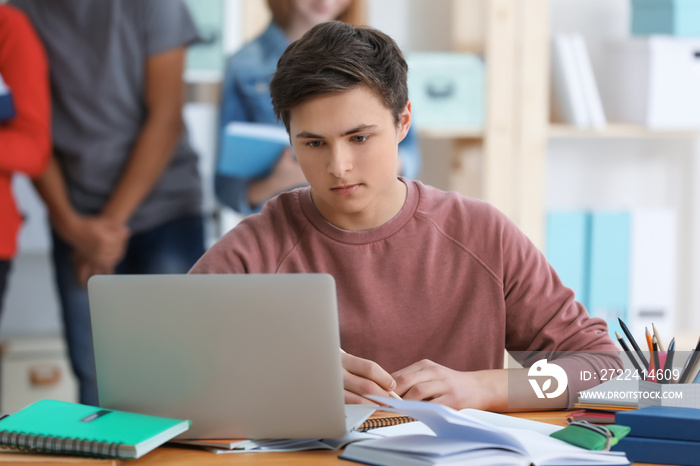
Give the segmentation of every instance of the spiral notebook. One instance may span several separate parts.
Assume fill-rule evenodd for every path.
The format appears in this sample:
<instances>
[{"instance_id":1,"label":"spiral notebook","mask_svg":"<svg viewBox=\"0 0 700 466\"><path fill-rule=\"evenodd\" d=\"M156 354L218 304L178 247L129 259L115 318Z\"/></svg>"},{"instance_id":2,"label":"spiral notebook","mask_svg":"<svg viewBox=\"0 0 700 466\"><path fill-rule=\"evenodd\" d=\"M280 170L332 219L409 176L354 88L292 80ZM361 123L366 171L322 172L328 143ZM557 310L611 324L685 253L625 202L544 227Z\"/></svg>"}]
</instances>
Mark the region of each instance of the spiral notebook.
<instances>
[{"instance_id":1,"label":"spiral notebook","mask_svg":"<svg viewBox=\"0 0 700 466\"><path fill-rule=\"evenodd\" d=\"M138 458L148 452L188 429L191 423L187 420L181 420L106 409L74 403L46 399L34 403L11 415L0 420L0 445L41 452L75 454L103 457Z\"/></svg>"}]
</instances>

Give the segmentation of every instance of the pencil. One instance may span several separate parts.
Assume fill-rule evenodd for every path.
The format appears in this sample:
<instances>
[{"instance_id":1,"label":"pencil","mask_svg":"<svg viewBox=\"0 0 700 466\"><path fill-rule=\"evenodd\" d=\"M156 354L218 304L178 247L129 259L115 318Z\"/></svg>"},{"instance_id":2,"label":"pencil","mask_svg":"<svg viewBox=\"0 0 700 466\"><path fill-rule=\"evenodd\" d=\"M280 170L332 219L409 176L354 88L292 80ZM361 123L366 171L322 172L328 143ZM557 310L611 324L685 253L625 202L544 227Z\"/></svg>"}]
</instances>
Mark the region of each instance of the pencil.
<instances>
[{"instance_id":1,"label":"pencil","mask_svg":"<svg viewBox=\"0 0 700 466\"><path fill-rule=\"evenodd\" d=\"M660 333L655 326L656 325L652 323L653 335L656 337L658 345L658 349L663 352L666 351L665 347L660 337Z\"/></svg>"},{"instance_id":2,"label":"pencil","mask_svg":"<svg viewBox=\"0 0 700 466\"><path fill-rule=\"evenodd\" d=\"M630 352L629 348L621 335L616 331L615 334L623 350L630 360L640 376L644 378L644 372L637 361L633 354Z\"/></svg>"},{"instance_id":3,"label":"pencil","mask_svg":"<svg viewBox=\"0 0 700 466\"><path fill-rule=\"evenodd\" d=\"M652 364L650 368L650 370L655 370L656 368L657 367L653 365L653 344L651 335L646 326L645 329L645 337L647 341L648 347L650 354L650 359L652 360Z\"/></svg>"},{"instance_id":4,"label":"pencil","mask_svg":"<svg viewBox=\"0 0 700 466\"><path fill-rule=\"evenodd\" d=\"M666 374L668 369L670 376L669 382L673 382L673 361L675 349L675 336L670 342L668 347L664 369L664 374Z\"/></svg>"},{"instance_id":5,"label":"pencil","mask_svg":"<svg viewBox=\"0 0 700 466\"><path fill-rule=\"evenodd\" d=\"M618 318L619 323L621 328L627 337L634 350L635 350L644 368L647 369L649 365L648 361L643 354L643 353L637 343L627 326L622 320L621 318Z\"/></svg>"},{"instance_id":6,"label":"pencil","mask_svg":"<svg viewBox=\"0 0 700 466\"><path fill-rule=\"evenodd\" d=\"M657 383L664 383L663 371L659 369L661 369L659 357L658 343L655 335L652 338L652 344L655 375L654 379L655 379Z\"/></svg>"},{"instance_id":7,"label":"pencil","mask_svg":"<svg viewBox=\"0 0 700 466\"><path fill-rule=\"evenodd\" d=\"M700 337L697 344L695 348L692 352L686 365L682 373L680 378L679 383L686 383L688 376L693 372L695 364L697 360L699 355L698 351L700 350Z\"/></svg>"},{"instance_id":8,"label":"pencil","mask_svg":"<svg viewBox=\"0 0 700 466\"><path fill-rule=\"evenodd\" d=\"M391 397L395 399L402 400L402 398L393 391L391 390L389 390L387 391L390 396ZM340 350L343 353L347 354L341 347Z\"/></svg>"}]
</instances>

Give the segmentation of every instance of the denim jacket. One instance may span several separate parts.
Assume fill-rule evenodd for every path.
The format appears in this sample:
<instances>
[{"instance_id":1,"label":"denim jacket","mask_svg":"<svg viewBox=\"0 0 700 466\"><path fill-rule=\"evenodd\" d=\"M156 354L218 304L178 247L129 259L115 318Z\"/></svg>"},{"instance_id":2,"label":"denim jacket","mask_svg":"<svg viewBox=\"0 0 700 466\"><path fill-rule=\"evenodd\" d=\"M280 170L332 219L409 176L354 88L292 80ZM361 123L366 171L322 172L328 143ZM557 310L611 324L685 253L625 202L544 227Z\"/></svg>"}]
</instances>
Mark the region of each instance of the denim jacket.
<instances>
[{"instance_id":1,"label":"denim jacket","mask_svg":"<svg viewBox=\"0 0 700 466\"><path fill-rule=\"evenodd\" d=\"M283 125L274 114L269 89L269 85L279 59L289 43L283 31L272 21L267 28L260 36L244 45L241 49L229 58L223 83L219 133L223 136L223 130L227 124L233 121L253 122ZM215 189L217 196L222 203L243 214L248 214L259 211L262 206L250 206L247 200L247 191L251 179L231 177L217 173L215 177ZM421 160L415 130L411 129L399 146L399 154L402 164L402 175L408 178L415 178L420 170Z\"/></svg>"}]
</instances>

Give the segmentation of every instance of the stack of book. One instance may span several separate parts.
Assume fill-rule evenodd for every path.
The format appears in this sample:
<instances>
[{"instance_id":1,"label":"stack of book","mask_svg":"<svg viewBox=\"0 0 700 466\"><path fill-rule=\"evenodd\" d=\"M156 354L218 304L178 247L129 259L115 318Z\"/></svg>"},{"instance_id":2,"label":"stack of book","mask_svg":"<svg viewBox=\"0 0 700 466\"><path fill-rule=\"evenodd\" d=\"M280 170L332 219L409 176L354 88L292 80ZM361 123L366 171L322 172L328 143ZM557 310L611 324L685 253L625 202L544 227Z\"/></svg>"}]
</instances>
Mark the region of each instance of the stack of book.
<instances>
[{"instance_id":1,"label":"stack of book","mask_svg":"<svg viewBox=\"0 0 700 466\"><path fill-rule=\"evenodd\" d=\"M625 452L629 460L635 462L672 464L693 466L700 464L700 409L691 408L660 406L652 406L630 411L616 413L616 424L628 426L632 429L630 434L613 447L612 450Z\"/></svg>"}]
</instances>

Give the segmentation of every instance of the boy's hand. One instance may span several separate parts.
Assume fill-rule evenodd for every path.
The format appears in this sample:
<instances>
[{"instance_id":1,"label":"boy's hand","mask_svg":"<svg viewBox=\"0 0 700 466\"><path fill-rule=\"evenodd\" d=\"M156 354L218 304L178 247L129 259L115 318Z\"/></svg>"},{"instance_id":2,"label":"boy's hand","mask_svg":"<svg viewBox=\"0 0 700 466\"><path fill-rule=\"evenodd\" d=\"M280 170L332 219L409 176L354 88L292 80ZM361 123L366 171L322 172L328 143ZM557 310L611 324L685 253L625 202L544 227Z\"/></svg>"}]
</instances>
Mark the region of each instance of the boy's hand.
<instances>
[{"instance_id":1,"label":"boy's hand","mask_svg":"<svg viewBox=\"0 0 700 466\"><path fill-rule=\"evenodd\" d=\"M367 404L376 402L364 398L364 395L375 395L389 397L389 390L394 390L396 383L389 373L384 370L375 362L342 352L343 378L345 390L345 404Z\"/></svg>"},{"instance_id":2,"label":"boy's hand","mask_svg":"<svg viewBox=\"0 0 700 466\"><path fill-rule=\"evenodd\" d=\"M491 398L494 393L491 387L489 371L463 372L453 370L438 364L430 360L422 360L396 372L391 374L397 384L396 393L406 400L422 400L436 402L459 410L466 408L487 409L491 407Z\"/></svg>"}]
</instances>

